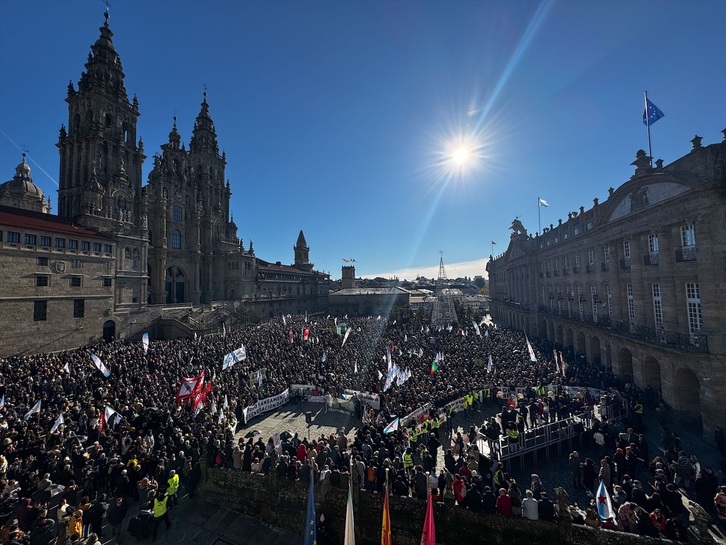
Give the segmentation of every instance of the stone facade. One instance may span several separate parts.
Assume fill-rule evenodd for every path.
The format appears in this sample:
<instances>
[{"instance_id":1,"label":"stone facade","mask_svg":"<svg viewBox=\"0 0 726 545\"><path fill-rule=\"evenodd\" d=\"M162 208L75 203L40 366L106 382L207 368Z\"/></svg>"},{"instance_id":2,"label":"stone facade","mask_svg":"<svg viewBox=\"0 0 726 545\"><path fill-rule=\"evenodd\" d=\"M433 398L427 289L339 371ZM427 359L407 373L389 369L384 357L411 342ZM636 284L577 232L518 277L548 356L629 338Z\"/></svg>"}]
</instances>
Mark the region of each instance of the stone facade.
<instances>
[{"instance_id":1,"label":"stone facade","mask_svg":"<svg viewBox=\"0 0 726 545\"><path fill-rule=\"evenodd\" d=\"M601 204L596 198L591 209L568 212L567 219L544 229L542 234L530 235L518 219L513 222L511 240L505 253L488 261L492 315L498 323L537 334L573 351L579 356L610 369L624 380L661 391L664 401L682 417L692 420L709 438L715 426L726 426L726 416L720 399L726 374L722 361L726 351L726 329L722 320L726 297L726 157L726 141L703 147L696 136L691 152L666 166L657 160L654 168L643 150L636 155L634 175L617 189L610 188L607 200Z\"/></svg>"},{"instance_id":2,"label":"stone facade","mask_svg":"<svg viewBox=\"0 0 726 545\"><path fill-rule=\"evenodd\" d=\"M2 315L4 331L27 332L28 342L10 341L6 335L0 346L0 357L20 353L68 348L102 338L122 338L137 335L148 327L150 321L164 316L165 307L211 305L221 301L237 315L249 319L289 313L325 311L328 305L329 275L314 270L309 260L309 248L301 230L294 246L294 264L271 263L256 257L251 241L245 249L230 213L231 182L225 178L226 157L220 150L205 93L187 151L174 121L168 140L157 154L146 186L142 186L142 168L145 157L143 142L136 132L140 101L128 98L120 56L116 51L107 17L76 86L70 83L67 90L68 120L60 129L57 146L60 154L58 216L49 215L49 202L33 182L24 156L12 180L0 186L0 206L10 207L4 213L5 228L20 237L53 235L52 226L79 230L77 235L63 239L98 241L110 252L41 246L0 244L0 281L6 294L0 296L0 306L11 304ZM37 276L36 259L45 256L52 262L81 260L81 290L59 291L55 268L51 272L52 284L39 291L30 281ZM61 299L49 303L47 317L42 325L31 320L36 300L85 298L86 310L84 330L59 307ZM35 227L24 223L31 213L46 213L47 221ZM103 276L106 283L98 294L95 286ZM16 285L20 277L28 282Z\"/></svg>"}]
</instances>

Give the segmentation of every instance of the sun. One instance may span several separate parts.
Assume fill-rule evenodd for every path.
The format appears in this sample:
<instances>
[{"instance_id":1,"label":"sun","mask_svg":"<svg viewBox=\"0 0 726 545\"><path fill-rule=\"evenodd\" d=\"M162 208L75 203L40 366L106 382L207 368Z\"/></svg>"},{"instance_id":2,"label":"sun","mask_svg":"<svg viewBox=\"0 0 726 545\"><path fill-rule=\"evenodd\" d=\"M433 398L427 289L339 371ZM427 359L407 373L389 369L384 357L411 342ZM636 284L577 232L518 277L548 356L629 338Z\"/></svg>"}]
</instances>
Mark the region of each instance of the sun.
<instances>
[{"instance_id":1,"label":"sun","mask_svg":"<svg viewBox=\"0 0 726 545\"><path fill-rule=\"evenodd\" d=\"M470 159L472 154L470 150L466 146L462 145L454 150L451 156L451 159L455 165L461 167L465 165Z\"/></svg>"}]
</instances>

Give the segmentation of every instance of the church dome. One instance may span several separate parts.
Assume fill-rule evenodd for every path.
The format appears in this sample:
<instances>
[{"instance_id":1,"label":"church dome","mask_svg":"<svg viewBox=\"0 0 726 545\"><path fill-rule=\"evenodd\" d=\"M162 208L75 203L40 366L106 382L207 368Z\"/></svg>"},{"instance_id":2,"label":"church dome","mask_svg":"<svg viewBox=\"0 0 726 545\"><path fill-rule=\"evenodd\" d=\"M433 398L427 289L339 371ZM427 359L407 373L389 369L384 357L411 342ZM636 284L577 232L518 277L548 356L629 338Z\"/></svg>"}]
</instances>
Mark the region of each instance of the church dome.
<instances>
[{"instance_id":1,"label":"church dome","mask_svg":"<svg viewBox=\"0 0 726 545\"><path fill-rule=\"evenodd\" d=\"M44 198L43 192L32 180L30 167L26 162L26 156L24 152L22 161L16 168L16 173L12 180L6 182L0 185L0 204L21 208L40 211L47 211L47 204Z\"/></svg>"}]
</instances>

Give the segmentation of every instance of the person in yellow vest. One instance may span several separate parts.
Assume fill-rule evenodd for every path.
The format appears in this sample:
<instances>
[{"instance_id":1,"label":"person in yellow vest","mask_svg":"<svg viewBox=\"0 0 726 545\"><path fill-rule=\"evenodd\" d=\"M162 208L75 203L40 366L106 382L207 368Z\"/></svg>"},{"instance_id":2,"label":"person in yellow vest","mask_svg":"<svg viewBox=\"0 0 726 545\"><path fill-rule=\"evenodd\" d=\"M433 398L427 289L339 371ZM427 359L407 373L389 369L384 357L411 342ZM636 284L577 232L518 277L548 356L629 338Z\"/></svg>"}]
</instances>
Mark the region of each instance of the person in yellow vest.
<instances>
[{"instance_id":1,"label":"person in yellow vest","mask_svg":"<svg viewBox=\"0 0 726 545\"><path fill-rule=\"evenodd\" d=\"M175 470L171 470L167 482L167 495L169 499L169 503L168 507L170 508L178 504L178 500L177 495L179 487L179 476Z\"/></svg>"},{"instance_id":2,"label":"person in yellow vest","mask_svg":"<svg viewBox=\"0 0 726 545\"><path fill-rule=\"evenodd\" d=\"M413 471L414 465L413 457L411 448L407 448L403 455L403 462L404 468L407 474L410 479L410 473Z\"/></svg>"},{"instance_id":3,"label":"person in yellow vest","mask_svg":"<svg viewBox=\"0 0 726 545\"><path fill-rule=\"evenodd\" d=\"M511 452L516 452L519 447L519 431L515 423L511 421L507 423L506 432L507 438L508 436L509 450Z\"/></svg>"},{"instance_id":4,"label":"person in yellow vest","mask_svg":"<svg viewBox=\"0 0 726 545\"><path fill-rule=\"evenodd\" d=\"M162 519L164 520L167 530L171 527L171 523L168 512L168 498L165 492L161 491L153 500L152 508L153 510L153 522L152 539L154 542L157 538L157 532Z\"/></svg>"}]
</instances>

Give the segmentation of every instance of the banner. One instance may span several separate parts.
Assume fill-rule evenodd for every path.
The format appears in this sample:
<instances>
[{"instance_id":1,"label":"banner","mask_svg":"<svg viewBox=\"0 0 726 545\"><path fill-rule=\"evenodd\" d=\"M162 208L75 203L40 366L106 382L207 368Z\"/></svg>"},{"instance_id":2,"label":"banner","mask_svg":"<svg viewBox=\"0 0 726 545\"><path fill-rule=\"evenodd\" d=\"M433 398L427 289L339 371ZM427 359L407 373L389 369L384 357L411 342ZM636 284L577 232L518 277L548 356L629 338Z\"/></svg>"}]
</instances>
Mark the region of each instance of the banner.
<instances>
[{"instance_id":1,"label":"banner","mask_svg":"<svg viewBox=\"0 0 726 545\"><path fill-rule=\"evenodd\" d=\"M279 394L259 401L253 405L245 408L243 411L244 419L245 424L258 415L275 409L283 405L289 401L289 389L287 389Z\"/></svg>"},{"instance_id":2,"label":"banner","mask_svg":"<svg viewBox=\"0 0 726 545\"><path fill-rule=\"evenodd\" d=\"M380 399L378 395L366 392L359 391L355 390L347 389L343 393L350 395L356 394L362 404L368 403L371 407L377 411L380 410Z\"/></svg>"}]
</instances>

